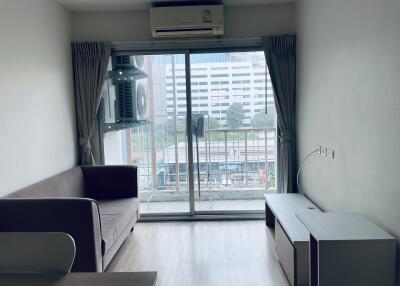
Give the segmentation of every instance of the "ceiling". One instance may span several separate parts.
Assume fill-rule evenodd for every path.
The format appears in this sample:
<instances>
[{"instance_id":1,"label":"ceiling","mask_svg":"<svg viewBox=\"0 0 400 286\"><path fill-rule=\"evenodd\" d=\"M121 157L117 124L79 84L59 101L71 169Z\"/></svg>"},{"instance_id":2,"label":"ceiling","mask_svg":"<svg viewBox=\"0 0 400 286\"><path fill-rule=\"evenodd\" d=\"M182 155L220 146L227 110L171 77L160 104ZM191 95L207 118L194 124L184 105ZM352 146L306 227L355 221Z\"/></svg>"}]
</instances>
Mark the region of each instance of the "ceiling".
<instances>
[{"instance_id":1,"label":"ceiling","mask_svg":"<svg viewBox=\"0 0 400 286\"><path fill-rule=\"evenodd\" d=\"M75 12L88 12L111 11L141 10L145 10L156 3L157 4L163 4L172 2L176 5L183 4L193 4L193 5L206 2L199 0L186 1L186 0L175 1L167 0L156 0L158 1L150 0L56 0L64 6L69 10ZM209 1L206 1L208 3L223 4L226 6L248 6L263 5L279 3L288 3L295 2L295 0L222 0L213 0Z\"/></svg>"}]
</instances>

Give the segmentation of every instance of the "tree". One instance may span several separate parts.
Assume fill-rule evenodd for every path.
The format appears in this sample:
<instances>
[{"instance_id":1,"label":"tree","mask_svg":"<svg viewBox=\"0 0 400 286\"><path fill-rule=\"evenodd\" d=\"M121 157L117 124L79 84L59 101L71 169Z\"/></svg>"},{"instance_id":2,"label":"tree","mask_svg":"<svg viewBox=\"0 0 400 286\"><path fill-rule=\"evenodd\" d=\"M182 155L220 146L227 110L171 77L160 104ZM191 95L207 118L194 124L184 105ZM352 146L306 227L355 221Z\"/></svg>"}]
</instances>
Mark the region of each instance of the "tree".
<instances>
[{"instance_id":1,"label":"tree","mask_svg":"<svg viewBox=\"0 0 400 286\"><path fill-rule=\"evenodd\" d=\"M222 141L224 140L224 136L223 133L219 132L212 132L212 130L218 130L220 127L220 123L218 119L213 117L208 117L206 118L205 119L205 129L208 129L209 131L207 137L208 135L208 140L213 141Z\"/></svg>"},{"instance_id":2,"label":"tree","mask_svg":"<svg viewBox=\"0 0 400 286\"><path fill-rule=\"evenodd\" d=\"M226 114L227 126L232 129L234 129L238 128L242 126L242 122L244 117L243 105L240 103L234 103L230 105L231 106L227 109Z\"/></svg>"},{"instance_id":3,"label":"tree","mask_svg":"<svg viewBox=\"0 0 400 286\"><path fill-rule=\"evenodd\" d=\"M164 120L160 123L156 125L156 140L157 148L165 148L175 143L175 135L179 143L185 140L186 122L184 119L177 119L176 124L176 130L175 132L174 119L169 118Z\"/></svg>"},{"instance_id":4,"label":"tree","mask_svg":"<svg viewBox=\"0 0 400 286\"><path fill-rule=\"evenodd\" d=\"M259 111L259 112L254 115L251 121L251 126L254 128L271 128L275 127L276 117L275 109L272 108L268 109L267 115L264 110Z\"/></svg>"},{"instance_id":5,"label":"tree","mask_svg":"<svg viewBox=\"0 0 400 286\"><path fill-rule=\"evenodd\" d=\"M205 129L218 129L220 126L219 120L217 118L211 117L207 117L209 118L205 118L205 124L204 122Z\"/></svg>"}]
</instances>

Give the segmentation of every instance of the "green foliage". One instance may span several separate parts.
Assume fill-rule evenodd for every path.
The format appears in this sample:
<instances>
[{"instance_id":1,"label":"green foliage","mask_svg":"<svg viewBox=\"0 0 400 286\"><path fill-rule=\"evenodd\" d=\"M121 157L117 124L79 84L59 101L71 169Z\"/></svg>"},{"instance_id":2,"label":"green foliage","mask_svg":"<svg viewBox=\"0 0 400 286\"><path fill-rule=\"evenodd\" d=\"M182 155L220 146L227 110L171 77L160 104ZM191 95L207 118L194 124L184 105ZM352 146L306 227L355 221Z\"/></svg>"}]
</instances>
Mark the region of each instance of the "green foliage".
<instances>
[{"instance_id":1,"label":"green foliage","mask_svg":"<svg viewBox=\"0 0 400 286\"><path fill-rule=\"evenodd\" d=\"M243 109L243 105L240 103L234 103L230 105L230 106L227 110L226 114L227 126L232 129L235 129L241 127L243 123L244 113Z\"/></svg>"},{"instance_id":2,"label":"green foliage","mask_svg":"<svg viewBox=\"0 0 400 286\"><path fill-rule=\"evenodd\" d=\"M220 124L219 120L213 117L206 117L205 120L204 125L205 129L210 129L208 130L214 129L218 129L220 128Z\"/></svg>"},{"instance_id":3,"label":"green foliage","mask_svg":"<svg viewBox=\"0 0 400 286\"><path fill-rule=\"evenodd\" d=\"M186 123L185 119L176 119L176 131L175 131L174 119L170 118L161 123L156 126L156 145L158 149L163 149L175 144L175 136L176 134L178 143L180 142L184 142L185 139Z\"/></svg>"},{"instance_id":4,"label":"green foliage","mask_svg":"<svg viewBox=\"0 0 400 286\"><path fill-rule=\"evenodd\" d=\"M275 186L275 182L276 178L275 177L275 169L274 164L271 164L268 169L267 187L268 188L273 188L277 187Z\"/></svg>"},{"instance_id":5,"label":"green foliage","mask_svg":"<svg viewBox=\"0 0 400 286\"><path fill-rule=\"evenodd\" d=\"M254 128L272 128L276 126L276 113L274 108L269 108L268 110L268 114L266 114L264 110L259 111L259 112L254 115L251 121L251 126Z\"/></svg>"}]
</instances>

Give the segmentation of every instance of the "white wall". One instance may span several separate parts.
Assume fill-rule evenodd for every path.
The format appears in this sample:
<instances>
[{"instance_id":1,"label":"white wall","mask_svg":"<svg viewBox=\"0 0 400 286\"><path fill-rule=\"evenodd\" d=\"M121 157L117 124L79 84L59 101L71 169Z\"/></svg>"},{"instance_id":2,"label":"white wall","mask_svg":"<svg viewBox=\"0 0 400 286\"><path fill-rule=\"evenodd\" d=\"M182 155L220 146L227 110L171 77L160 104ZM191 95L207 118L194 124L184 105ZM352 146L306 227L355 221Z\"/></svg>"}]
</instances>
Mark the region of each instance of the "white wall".
<instances>
[{"instance_id":1,"label":"white wall","mask_svg":"<svg viewBox=\"0 0 400 286\"><path fill-rule=\"evenodd\" d=\"M146 41L151 40L150 18L148 11L132 11L130 12L115 12L93 13L76 13L72 14L72 38L75 40L99 40L122 41ZM225 7L225 38L245 38L275 34L290 33L295 31L295 4L286 4L280 5L270 5L247 7Z\"/></svg>"},{"instance_id":2,"label":"white wall","mask_svg":"<svg viewBox=\"0 0 400 286\"><path fill-rule=\"evenodd\" d=\"M76 133L70 50L70 16L54 0L0 0L0 36L1 40L0 51L0 196L71 167L76 163Z\"/></svg>"},{"instance_id":3,"label":"white wall","mask_svg":"<svg viewBox=\"0 0 400 286\"><path fill-rule=\"evenodd\" d=\"M104 160L105 165L120 165L125 163L125 161L123 157L122 146L123 145L122 140L123 134L122 136L123 131L116 131L112 132L109 132L105 133L104 138Z\"/></svg>"},{"instance_id":4,"label":"white wall","mask_svg":"<svg viewBox=\"0 0 400 286\"><path fill-rule=\"evenodd\" d=\"M302 190L316 203L326 211L348 211L362 213L400 239L400 90L400 1L396 0L323 0L300 0L297 5L299 47L298 52L298 94L297 107L299 160L317 144L334 147L337 156L335 160L329 160L316 156L309 162L301 177ZM400 275L400 264L397 271Z\"/></svg>"}]
</instances>

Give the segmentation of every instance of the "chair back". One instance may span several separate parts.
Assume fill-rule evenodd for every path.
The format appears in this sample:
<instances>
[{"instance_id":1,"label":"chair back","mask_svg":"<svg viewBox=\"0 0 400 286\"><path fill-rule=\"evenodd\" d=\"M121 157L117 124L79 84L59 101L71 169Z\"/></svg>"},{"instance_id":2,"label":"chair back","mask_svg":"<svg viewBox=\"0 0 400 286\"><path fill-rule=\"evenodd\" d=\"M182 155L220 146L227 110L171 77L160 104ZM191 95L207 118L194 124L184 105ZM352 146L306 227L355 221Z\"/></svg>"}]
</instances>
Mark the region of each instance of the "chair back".
<instances>
[{"instance_id":1,"label":"chair back","mask_svg":"<svg viewBox=\"0 0 400 286\"><path fill-rule=\"evenodd\" d=\"M0 273L47 273L51 272L66 273L70 272L75 256L75 243L72 237L66 233L50 232L0 232Z\"/></svg>"}]
</instances>

